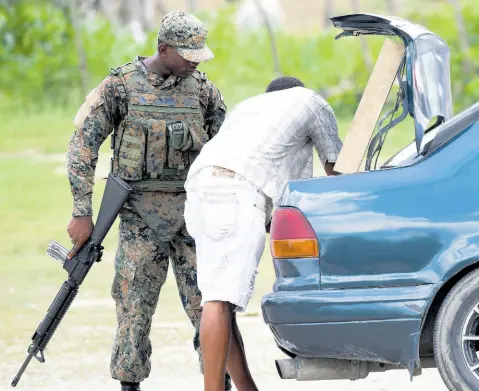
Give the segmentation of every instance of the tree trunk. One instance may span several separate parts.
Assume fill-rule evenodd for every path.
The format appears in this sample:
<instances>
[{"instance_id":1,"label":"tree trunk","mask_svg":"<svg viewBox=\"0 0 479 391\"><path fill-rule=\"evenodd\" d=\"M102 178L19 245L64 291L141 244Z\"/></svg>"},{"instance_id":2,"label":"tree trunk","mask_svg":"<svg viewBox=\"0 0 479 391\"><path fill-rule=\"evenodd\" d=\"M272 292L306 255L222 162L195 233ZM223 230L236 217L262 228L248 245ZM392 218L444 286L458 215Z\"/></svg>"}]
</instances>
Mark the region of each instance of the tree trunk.
<instances>
[{"instance_id":1,"label":"tree trunk","mask_svg":"<svg viewBox=\"0 0 479 391\"><path fill-rule=\"evenodd\" d=\"M396 16L397 9L396 6L396 0L387 0L387 10L390 16Z\"/></svg>"},{"instance_id":2,"label":"tree trunk","mask_svg":"<svg viewBox=\"0 0 479 391\"><path fill-rule=\"evenodd\" d=\"M130 19L130 0L117 0L119 4L117 9L119 21L123 26L129 23Z\"/></svg>"},{"instance_id":3,"label":"tree trunk","mask_svg":"<svg viewBox=\"0 0 479 391\"><path fill-rule=\"evenodd\" d=\"M459 35L459 40L461 51L464 55L462 66L465 73L469 76L472 71L472 65L469 59L469 54L470 46L469 39L466 28L464 20L462 13L462 8L459 0L448 0L454 8L455 14L456 23Z\"/></svg>"},{"instance_id":4,"label":"tree trunk","mask_svg":"<svg viewBox=\"0 0 479 391\"><path fill-rule=\"evenodd\" d=\"M83 98L87 96L89 85L89 76L87 66L85 50L83 45L83 41L81 35L81 29L77 12L77 0L71 0L70 5L70 15L75 38L75 45L78 58L78 68L80 73L81 79L81 90Z\"/></svg>"},{"instance_id":5,"label":"tree trunk","mask_svg":"<svg viewBox=\"0 0 479 391\"><path fill-rule=\"evenodd\" d=\"M323 17L324 15L323 24L323 28L326 29L330 28L331 26L331 22L329 19L333 14L334 5L333 4L333 0L325 0L324 11Z\"/></svg>"},{"instance_id":6,"label":"tree trunk","mask_svg":"<svg viewBox=\"0 0 479 391\"><path fill-rule=\"evenodd\" d=\"M164 0L157 0L156 3L156 7L160 12L163 17L168 11L163 1Z\"/></svg>"},{"instance_id":7,"label":"tree trunk","mask_svg":"<svg viewBox=\"0 0 479 391\"><path fill-rule=\"evenodd\" d=\"M134 20L140 22L142 28L144 29L143 16L142 17L143 12L142 11L144 8L144 1L142 0L126 0L126 8L128 12L128 16L127 21L129 23Z\"/></svg>"},{"instance_id":8,"label":"tree trunk","mask_svg":"<svg viewBox=\"0 0 479 391\"><path fill-rule=\"evenodd\" d=\"M268 33L270 39L270 43L273 56L274 68L275 72L278 76L282 75L279 58L275 39L275 35L267 15L262 6L259 0L255 0L256 5L262 17L263 21Z\"/></svg>"},{"instance_id":9,"label":"tree trunk","mask_svg":"<svg viewBox=\"0 0 479 391\"><path fill-rule=\"evenodd\" d=\"M156 14L155 5L155 1L153 0L143 0L142 18L144 25L148 31L155 30L157 30L159 26L158 27L159 22Z\"/></svg>"},{"instance_id":10,"label":"tree trunk","mask_svg":"<svg viewBox=\"0 0 479 391\"><path fill-rule=\"evenodd\" d=\"M195 13L196 11L196 0L187 0L187 7L189 12L191 13Z\"/></svg>"},{"instance_id":11,"label":"tree trunk","mask_svg":"<svg viewBox=\"0 0 479 391\"><path fill-rule=\"evenodd\" d=\"M373 67L373 61L370 52L369 47L364 36L360 35L359 37L362 49L362 52L363 60L368 70L371 71ZM355 13L359 13L360 11L360 4L359 0L351 0L351 6L354 14Z\"/></svg>"}]
</instances>

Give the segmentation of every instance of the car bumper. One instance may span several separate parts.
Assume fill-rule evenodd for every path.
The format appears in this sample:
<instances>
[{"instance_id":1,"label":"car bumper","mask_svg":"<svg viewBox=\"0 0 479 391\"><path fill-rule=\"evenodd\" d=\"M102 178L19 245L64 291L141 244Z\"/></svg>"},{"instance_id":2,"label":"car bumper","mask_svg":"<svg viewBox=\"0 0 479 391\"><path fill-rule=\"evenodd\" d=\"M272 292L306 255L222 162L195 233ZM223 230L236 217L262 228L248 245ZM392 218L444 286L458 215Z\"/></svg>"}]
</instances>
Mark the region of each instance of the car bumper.
<instances>
[{"instance_id":1,"label":"car bumper","mask_svg":"<svg viewBox=\"0 0 479 391\"><path fill-rule=\"evenodd\" d=\"M344 359L354 359L399 364L408 369L419 358L418 347L423 318L436 290L436 286L432 284L427 285L399 287L338 290L315 290L298 292L280 291L265 295L262 300L262 309L265 322L269 325L279 346L292 354L304 357L326 357Z\"/></svg>"}]
</instances>

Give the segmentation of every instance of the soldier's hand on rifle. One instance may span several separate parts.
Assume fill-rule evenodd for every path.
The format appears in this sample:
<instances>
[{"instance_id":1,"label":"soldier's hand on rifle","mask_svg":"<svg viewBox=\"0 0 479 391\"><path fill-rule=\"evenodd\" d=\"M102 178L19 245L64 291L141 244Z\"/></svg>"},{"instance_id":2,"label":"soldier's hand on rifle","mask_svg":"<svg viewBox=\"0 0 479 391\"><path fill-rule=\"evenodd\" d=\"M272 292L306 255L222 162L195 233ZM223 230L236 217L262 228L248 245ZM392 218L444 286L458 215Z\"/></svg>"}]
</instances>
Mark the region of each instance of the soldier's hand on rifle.
<instances>
[{"instance_id":1,"label":"soldier's hand on rifle","mask_svg":"<svg viewBox=\"0 0 479 391\"><path fill-rule=\"evenodd\" d=\"M76 217L73 217L68 226L67 231L69 235L74 246L70 252L67 258L71 259L88 239L92 233L94 227L93 223L92 216L80 216Z\"/></svg>"}]
</instances>

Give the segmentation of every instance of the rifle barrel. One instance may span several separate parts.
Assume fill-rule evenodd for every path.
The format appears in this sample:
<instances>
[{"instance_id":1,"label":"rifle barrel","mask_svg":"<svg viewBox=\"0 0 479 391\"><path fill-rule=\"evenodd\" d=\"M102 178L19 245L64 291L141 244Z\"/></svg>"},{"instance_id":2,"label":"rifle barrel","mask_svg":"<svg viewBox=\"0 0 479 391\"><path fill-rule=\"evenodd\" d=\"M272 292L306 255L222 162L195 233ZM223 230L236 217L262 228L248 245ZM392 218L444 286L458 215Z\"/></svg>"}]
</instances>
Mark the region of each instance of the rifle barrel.
<instances>
[{"instance_id":1,"label":"rifle barrel","mask_svg":"<svg viewBox=\"0 0 479 391\"><path fill-rule=\"evenodd\" d=\"M11 384L12 387L16 387L22 375L33 357L33 355L31 352L26 358L18 373L17 374L14 378Z\"/></svg>"}]
</instances>

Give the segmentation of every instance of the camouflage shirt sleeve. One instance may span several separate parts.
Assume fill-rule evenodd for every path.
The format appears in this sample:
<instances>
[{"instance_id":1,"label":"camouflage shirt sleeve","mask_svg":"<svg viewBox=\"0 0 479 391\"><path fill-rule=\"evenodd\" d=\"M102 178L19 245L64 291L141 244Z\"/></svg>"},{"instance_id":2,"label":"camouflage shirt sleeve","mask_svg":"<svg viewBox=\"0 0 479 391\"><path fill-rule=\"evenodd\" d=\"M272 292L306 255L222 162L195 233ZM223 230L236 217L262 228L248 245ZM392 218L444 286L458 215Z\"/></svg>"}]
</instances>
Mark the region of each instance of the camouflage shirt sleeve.
<instances>
[{"instance_id":1,"label":"camouflage shirt sleeve","mask_svg":"<svg viewBox=\"0 0 479 391\"><path fill-rule=\"evenodd\" d=\"M210 80L206 80L203 84L201 93L202 97L201 101L204 102L204 107L205 127L211 140L218 132L225 118L227 109L225 102L218 88L214 86Z\"/></svg>"},{"instance_id":2,"label":"camouflage shirt sleeve","mask_svg":"<svg viewBox=\"0 0 479 391\"><path fill-rule=\"evenodd\" d=\"M92 90L79 110L75 117L74 122L76 128L68 144L67 161L67 171L73 197L73 216L84 216L93 214L92 205L92 196L96 166L98 159L98 153L102 144L115 127L126 114L127 107L124 98L124 88L119 78L111 75L105 78L99 86Z\"/></svg>"}]
</instances>

